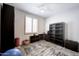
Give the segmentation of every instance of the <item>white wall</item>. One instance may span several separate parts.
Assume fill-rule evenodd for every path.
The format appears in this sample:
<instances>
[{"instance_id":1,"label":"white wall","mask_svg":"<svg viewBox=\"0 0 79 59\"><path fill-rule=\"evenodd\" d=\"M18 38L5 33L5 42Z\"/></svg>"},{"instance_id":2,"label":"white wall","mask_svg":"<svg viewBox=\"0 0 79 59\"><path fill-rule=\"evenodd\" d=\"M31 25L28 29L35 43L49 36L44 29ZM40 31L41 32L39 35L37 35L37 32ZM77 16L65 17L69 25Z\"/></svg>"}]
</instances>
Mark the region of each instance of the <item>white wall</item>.
<instances>
[{"instance_id":1,"label":"white wall","mask_svg":"<svg viewBox=\"0 0 79 59\"><path fill-rule=\"evenodd\" d=\"M25 22L24 22L26 15L33 17L37 17L38 19L38 34L43 33L45 28L45 22L43 18L41 17L40 17L26 13L20 10L16 9L15 10L15 38L18 37L19 37L21 41L26 40L24 39L29 39L29 36L33 35L34 34L30 34L26 35L28 34L25 34L24 30L25 28L24 29Z\"/></svg>"},{"instance_id":2,"label":"white wall","mask_svg":"<svg viewBox=\"0 0 79 59\"><path fill-rule=\"evenodd\" d=\"M66 24L65 33L66 39L73 40L74 41L78 41L79 43L79 9L75 9L73 10L67 11L63 13L61 11L61 14L57 14L46 19L46 26L45 24L46 31L45 29L46 33L49 29L49 24L51 24L61 22L65 22Z\"/></svg>"}]
</instances>

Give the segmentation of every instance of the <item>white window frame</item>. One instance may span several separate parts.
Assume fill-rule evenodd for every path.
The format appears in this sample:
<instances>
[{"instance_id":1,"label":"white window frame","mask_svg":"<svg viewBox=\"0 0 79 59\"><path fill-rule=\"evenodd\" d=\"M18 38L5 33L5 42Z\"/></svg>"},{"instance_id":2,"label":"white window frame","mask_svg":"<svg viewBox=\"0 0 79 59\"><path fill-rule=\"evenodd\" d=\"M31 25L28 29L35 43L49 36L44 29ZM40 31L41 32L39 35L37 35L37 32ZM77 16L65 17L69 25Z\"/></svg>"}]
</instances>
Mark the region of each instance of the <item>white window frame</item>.
<instances>
[{"instance_id":1,"label":"white window frame","mask_svg":"<svg viewBox=\"0 0 79 59\"><path fill-rule=\"evenodd\" d=\"M24 26L25 30L24 29L25 33L25 34L29 34L38 33L38 19L37 18L29 17L31 16L26 16L25 19L25 28ZM26 17L28 17L32 18L32 23L31 21L32 25L31 23L32 28L31 26L31 32L27 32L26 19L27 21ZM33 24L34 26L35 24L33 22L34 19L37 19L37 27L36 25L37 28L35 30L34 28ZM36 30L36 32L34 32L32 31Z\"/></svg>"}]
</instances>

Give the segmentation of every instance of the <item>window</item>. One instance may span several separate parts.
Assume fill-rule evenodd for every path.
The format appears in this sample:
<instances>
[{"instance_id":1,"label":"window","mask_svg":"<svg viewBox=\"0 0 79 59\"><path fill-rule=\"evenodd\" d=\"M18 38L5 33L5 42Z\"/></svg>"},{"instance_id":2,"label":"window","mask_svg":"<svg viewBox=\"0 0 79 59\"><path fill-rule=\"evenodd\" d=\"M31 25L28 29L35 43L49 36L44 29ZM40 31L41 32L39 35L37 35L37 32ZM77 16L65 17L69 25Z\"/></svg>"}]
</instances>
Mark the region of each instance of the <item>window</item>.
<instances>
[{"instance_id":1,"label":"window","mask_svg":"<svg viewBox=\"0 0 79 59\"><path fill-rule=\"evenodd\" d=\"M25 31L26 35L28 33L37 33L38 29L38 19L26 16L25 23Z\"/></svg>"}]
</instances>

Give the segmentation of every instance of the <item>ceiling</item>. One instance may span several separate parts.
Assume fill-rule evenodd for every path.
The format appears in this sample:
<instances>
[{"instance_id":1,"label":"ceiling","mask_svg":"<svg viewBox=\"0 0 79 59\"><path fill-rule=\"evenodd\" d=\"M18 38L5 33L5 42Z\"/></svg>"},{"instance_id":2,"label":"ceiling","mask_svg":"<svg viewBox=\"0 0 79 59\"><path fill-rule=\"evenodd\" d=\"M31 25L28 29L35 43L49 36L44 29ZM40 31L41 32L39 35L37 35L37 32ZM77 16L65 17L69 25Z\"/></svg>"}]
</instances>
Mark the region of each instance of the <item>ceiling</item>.
<instances>
[{"instance_id":1,"label":"ceiling","mask_svg":"<svg viewBox=\"0 0 79 59\"><path fill-rule=\"evenodd\" d=\"M14 8L17 8L26 12L27 12L37 15L41 16L46 18L54 15L59 13L73 10L78 9L79 9L79 4L77 3L11 3L9 4L16 7Z\"/></svg>"}]
</instances>

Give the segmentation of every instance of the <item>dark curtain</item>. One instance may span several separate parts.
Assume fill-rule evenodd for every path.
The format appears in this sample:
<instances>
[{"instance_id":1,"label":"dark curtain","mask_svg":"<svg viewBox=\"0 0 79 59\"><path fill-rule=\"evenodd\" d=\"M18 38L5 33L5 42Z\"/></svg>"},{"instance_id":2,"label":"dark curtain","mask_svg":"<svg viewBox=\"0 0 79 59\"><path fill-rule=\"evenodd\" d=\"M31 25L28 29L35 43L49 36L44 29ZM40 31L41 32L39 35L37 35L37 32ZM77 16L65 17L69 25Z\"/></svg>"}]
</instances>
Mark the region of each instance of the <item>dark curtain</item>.
<instances>
[{"instance_id":1,"label":"dark curtain","mask_svg":"<svg viewBox=\"0 0 79 59\"><path fill-rule=\"evenodd\" d=\"M3 6L1 12L1 52L4 52L9 49L14 48L15 44L14 43L14 7L11 6L6 4L3 4Z\"/></svg>"}]
</instances>

